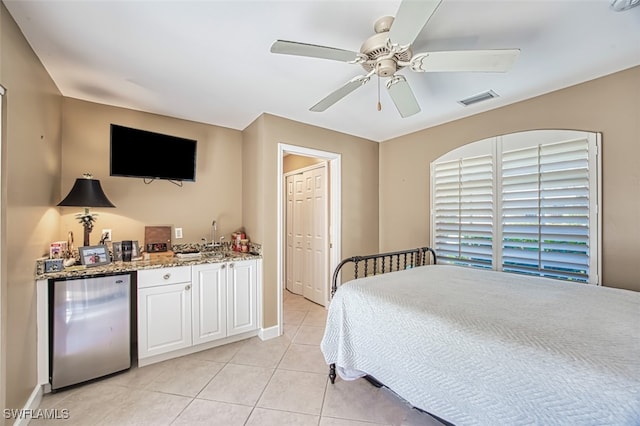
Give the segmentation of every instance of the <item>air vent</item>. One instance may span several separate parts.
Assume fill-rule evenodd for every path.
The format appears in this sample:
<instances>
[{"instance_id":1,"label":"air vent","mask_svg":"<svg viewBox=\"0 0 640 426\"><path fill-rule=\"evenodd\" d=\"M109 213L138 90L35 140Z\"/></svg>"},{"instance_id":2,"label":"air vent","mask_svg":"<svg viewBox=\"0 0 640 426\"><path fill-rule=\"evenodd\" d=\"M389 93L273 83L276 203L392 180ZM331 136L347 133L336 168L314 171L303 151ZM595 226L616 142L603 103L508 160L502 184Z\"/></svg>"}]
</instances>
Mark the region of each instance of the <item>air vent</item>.
<instances>
[{"instance_id":1,"label":"air vent","mask_svg":"<svg viewBox=\"0 0 640 426\"><path fill-rule=\"evenodd\" d=\"M477 103L485 101L491 99L499 97L499 95L493 91L490 90L471 97L458 101L461 105L468 106Z\"/></svg>"}]
</instances>

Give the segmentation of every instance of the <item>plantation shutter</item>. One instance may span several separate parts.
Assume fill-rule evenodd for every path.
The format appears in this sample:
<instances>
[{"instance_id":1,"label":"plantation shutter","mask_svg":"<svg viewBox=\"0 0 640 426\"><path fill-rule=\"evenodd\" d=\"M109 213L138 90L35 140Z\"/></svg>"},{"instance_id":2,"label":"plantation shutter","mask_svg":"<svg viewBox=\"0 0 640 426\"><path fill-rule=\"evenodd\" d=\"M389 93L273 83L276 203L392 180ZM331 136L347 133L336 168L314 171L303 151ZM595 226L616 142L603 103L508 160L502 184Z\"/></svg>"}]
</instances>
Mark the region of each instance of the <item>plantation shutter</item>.
<instances>
[{"instance_id":1,"label":"plantation shutter","mask_svg":"<svg viewBox=\"0 0 640 426\"><path fill-rule=\"evenodd\" d=\"M436 163L432 166L433 196L433 215L435 247L439 263L481 267L491 269L493 264L493 250L492 246L493 234L493 160L491 155L480 156Z\"/></svg>"},{"instance_id":2,"label":"plantation shutter","mask_svg":"<svg viewBox=\"0 0 640 426\"><path fill-rule=\"evenodd\" d=\"M502 152L502 218L502 269L505 271L585 282L589 282L590 262L590 239L589 144L586 138Z\"/></svg>"}]
</instances>

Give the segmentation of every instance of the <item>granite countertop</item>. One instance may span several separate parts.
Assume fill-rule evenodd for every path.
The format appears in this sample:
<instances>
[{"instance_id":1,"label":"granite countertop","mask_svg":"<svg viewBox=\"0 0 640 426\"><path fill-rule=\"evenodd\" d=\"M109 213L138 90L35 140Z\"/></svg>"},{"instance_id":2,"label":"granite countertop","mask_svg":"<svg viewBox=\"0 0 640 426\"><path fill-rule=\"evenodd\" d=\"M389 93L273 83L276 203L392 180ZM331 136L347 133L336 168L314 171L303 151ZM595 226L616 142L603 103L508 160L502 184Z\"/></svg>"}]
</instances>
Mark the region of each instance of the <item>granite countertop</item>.
<instances>
[{"instance_id":1,"label":"granite countertop","mask_svg":"<svg viewBox=\"0 0 640 426\"><path fill-rule=\"evenodd\" d=\"M231 252L220 252L213 254L206 254L198 257L180 258L176 256L172 257L160 257L149 260L136 260L129 262L117 261L110 264L90 267L79 265L66 268L61 272L39 273L36 271L35 279L37 280L79 277L101 274L113 274L125 272L131 272L141 270L167 267L188 266L202 264L220 263L262 258L261 254L253 253Z\"/></svg>"}]
</instances>

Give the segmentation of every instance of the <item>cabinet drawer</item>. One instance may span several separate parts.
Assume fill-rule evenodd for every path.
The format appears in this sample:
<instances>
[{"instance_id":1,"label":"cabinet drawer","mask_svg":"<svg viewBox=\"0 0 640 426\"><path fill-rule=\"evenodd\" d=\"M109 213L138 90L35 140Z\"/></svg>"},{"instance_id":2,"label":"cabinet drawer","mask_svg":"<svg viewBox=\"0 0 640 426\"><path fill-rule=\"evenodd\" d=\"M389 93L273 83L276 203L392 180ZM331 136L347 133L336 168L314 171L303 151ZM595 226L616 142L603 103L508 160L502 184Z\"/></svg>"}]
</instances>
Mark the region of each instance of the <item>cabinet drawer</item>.
<instances>
[{"instance_id":1,"label":"cabinet drawer","mask_svg":"<svg viewBox=\"0 0 640 426\"><path fill-rule=\"evenodd\" d=\"M138 288L143 288L161 285L187 282L191 281L191 266L181 266L179 267L172 267L153 269L142 270L138 271Z\"/></svg>"}]
</instances>

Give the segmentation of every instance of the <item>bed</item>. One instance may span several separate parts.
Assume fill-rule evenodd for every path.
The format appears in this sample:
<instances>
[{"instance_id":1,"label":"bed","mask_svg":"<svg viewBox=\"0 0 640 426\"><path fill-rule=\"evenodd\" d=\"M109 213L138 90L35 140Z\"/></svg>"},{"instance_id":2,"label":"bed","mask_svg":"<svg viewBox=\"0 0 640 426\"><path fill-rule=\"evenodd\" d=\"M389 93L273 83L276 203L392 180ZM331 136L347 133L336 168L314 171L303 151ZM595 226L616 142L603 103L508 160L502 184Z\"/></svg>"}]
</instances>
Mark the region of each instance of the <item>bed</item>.
<instances>
[{"instance_id":1,"label":"bed","mask_svg":"<svg viewBox=\"0 0 640 426\"><path fill-rule=\"evenodd\" d=\"M386 386L415 407L455 425L490 425L505 424L640 425L640 293L632 291L447 265L436 265L434 252L427 248L345 259L334 273L333 294L321 347L334 383L336 372L346 381L366 376ZM340 270L350 263L357 278L338 286Z\"/></svg>"}]
</instances>

